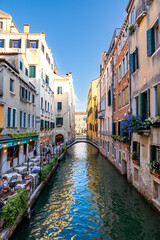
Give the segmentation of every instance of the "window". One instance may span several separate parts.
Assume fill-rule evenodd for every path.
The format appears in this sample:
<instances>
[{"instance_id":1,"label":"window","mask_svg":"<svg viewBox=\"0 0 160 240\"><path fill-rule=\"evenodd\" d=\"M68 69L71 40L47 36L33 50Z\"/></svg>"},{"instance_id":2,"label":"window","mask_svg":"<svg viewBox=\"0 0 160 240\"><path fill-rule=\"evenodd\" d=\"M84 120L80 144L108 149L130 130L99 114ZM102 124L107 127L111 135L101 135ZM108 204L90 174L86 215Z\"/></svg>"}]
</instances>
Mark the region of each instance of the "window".
<instances>
[{"instance_id":1,"label":"window","mask_svg":"<svg viewBox=\"0 0 160 240\"><path fill-rule=\"evenodd\" d=\"M121 42L119 42L118 45L118 56L120 54L121 50Z\"/></svg>"},{"instance_id":2,"label":"window","mask_svg":"<svg viewBox=\"0 0 160 240\"><path fill-rule=\"evenodd\" d=\"M122 135L121 132L122 134L121 129L121 121L118 121L118 135L121 136Z\"/></svg>"},{"instance_id":3,"label":"window","mask_svg":"<svg viewBox=\"0 0 160 240\"><path fill-rule=\"evenodd\" d=\"M122 75L124 76L126 71L125 70L126 65L125 62L125 58L123 58L122 63Z\"/></svg>"},{"instance_id":4,"label":"window","mask_svg":"<svg viewBox=\"0 0 160 240\"><path fill-rule=\"evenodd\" d=\"M127 39L127 28L126 28L122 36L122 49Z\"/></svg>"},{"instance_id":5,"label":"window","mask_svg":"<svg viewBox=\"0 0 160 240\"><path fill-rule=\"evenodd\" d=\"M132 75L139 67L138 54L138 47L136 47L136 50L131 54L130 55L130 71Z\"/></svg>"},{"instance_id":6,"label":"window","mask_svg":"<svg viewBox=\"0 0 160 240\"><path fill-rule=\"evenodd\" d=\"M61 111L62 109L62 102L57 102L57 107L58 111Z\"/></svg>"},{"instance_id":7,"label":"window","mask_svg":"<svg viewBox=\"0 0 160 240\"><path fill-rule=\"evenodd\" d=\"M45 99L45 111L47 111L47 101Z\"/></svg>"},{"instance_id":8,"label":"window","mask_svg":"<svg viewBox=\"0 0 160 240\"><path fill-rule=\"evenodd\" d=\"M28 68L25 68L25 75L28 76Z\"/></svg>"},{"instance_id":9,"label":"window","mask_svg":"<svg viewBox=\"0 0 160 240\"><path fill-rule=\"evenodd\" d=\"M41 109L43 109L43 98L41 96Z\"/></svg>"},{"instance_id":10,"label":"window","mask_svg":"<svg viewBox=\"0 0 160 240\"><path fill-rule=\"evenodd\" d=\"M128 104L129 103L129 99L127 98L129 98L128 87L128 85L126 88L122 90L122 107Z\"/></svg>"},{"instance_id":11,"label":"window","mask_svg":"<svg viewBox=\"0 0 160 240\"><path fill-rule=\"evenodd\" d=\"M57 89L57 93L60 94L62 94L62 87L58 87Z\"/></svg>"},{"instance_id":12,"label":"window","mask_svg":"<svg viewBox=\"0 0 160 240\"><path fill-rule=\"evenodd\" d=\"M131 24L135 24L135 8L134 8L131 14Z\"/></svg>"},{"instance_id":13,"label":"window","mask_svg":"<svg viewBox=\"0 0 160 240\"><path fill-rule=\"evenodd\" d=\"M150 163L151 163L156 160L159 164L160 162L160 147L155 145L150 145Z\"/></svg>"},{"instance_id":14,"label":"window","mask_svg":"<svg viewBox=\"0 0 160 240\"><path fill-rule=\"evenodd\" d=\"M15 127L16 127L16 109L13 109L12 116L13 114L12 121L12 126Z\"/></svg>"},{"instance_id":15,"label":"window","mask_svg":"<svg viewBox=\"0 0 160 240\"><path fill-rule=\"evenodd\" d=\"M109 89L108 94L108 105L109 107L112 103L112 93L111 89Z\"/></svg>"},{"instance_id":16,"label":"window","mask_svg":"<svg viewBox=\"0 0 160 240\"><path fill-rule=\"evenodd\" d=\"M121 93L119 93L118 98L118 107L121 108Z\"/></svg>"},{"instance_id":17,"label":"window","mask_svg":"<svg viewBox=\"0 0 160 240\"><path fill-rule=\"evenodd\" d=\"M32 95L32 102L34 105L35 101L35 97L33 93Z\"/></svg>"},{"instance_id":18,"label":"window","mask_svg":"<svg viewBox=\"0 0 160 240\"><path fill-rule=\"evenodd\" d=\"M115 135L116 135L116 122L113 122L112 125L112 134Z\"/></svg>"},{"instance_id":19,"label":"window","mask_svg":"<svg viewBox=\"0 0 160 240\"><path fill-rule=\"evenodd\" d=\"M135 99L135 112L138 117L139 111L139 97L138 95Z\"/></svg>"},{"instance_id":20,"label":"window","mask_svg":"<svg viewBox=\"0 0 160 240\"><path fill-rule=\"evenodd\" d=\"M14 88L13 89L14 80L12 79L10 79L10 92L13 92Z\"/></svg>"},{"instance_id":21,"label":"window","mask_svg":"<svg viewBox=\"0 0 160 240\"><path fill-rule=\"evenodd\" d=\"M7 124L8 127L11 127L11 108L8 107L8 111Z\"/></svg>"},{"instance_id":22,"label":"window","mask_svg":"<svg viewBox=\"0 0 160 240\"><path fill-rule=\"evenodd\" d=\"M63 118L56 118L56 126L62 126L63 124Z\"/></svg>"},{"instance_id":23,"label":"window","mask_svg":"<svg viewBox=\"0 0 160 240\"><path fill-rule=\"evenodd\" d=\"M41 49L44 54L44 49L45 51L44 47L44 46L45 45L41 44Z\"/></svg>"},{"instance_id":24,"label":"window","mask_svg":"<svg viewBox=\"0 0 160 240\"><path fill-rule=\"evenodd\" d=\"M29 78L35 78L36 76L36 66L29 66Z\"/></svg>"},{"instance_id":25,"label":"window","mask_svg":"<svg viewBox=\"0 0 160 240\"><path fill-rule=\"evenodd\" d=\"M28 96L28 90L21 86L20 89L20 97L21 97L27 100Z\"/></svg>"},{"instance_id":26,"label":"window","mask_svg":"<svg viewBox=\"0 0 160 240\"><path fill-rule=\"evenodd\" d=\"M109 77L109 72L107 67L107 80Z\"/></svg>"},{"instance_id":27,"label":"window","mask_svg":"<svg viewBox=\"0 0 160 240\"><path fill-rule=\"evenodd\" d=\"M118 79L120 83L121 80L121 63L118 68Z\"/></svg>"},{"instance_id":28,"label":"window","mask_svg":"<svg viewBox=\"0 0 160 240\"><path fill-rule=\"evenodd\" d=\"M48 113L49 111L49 101L48 103Z\"/></svg>"},{"instance_id":29,"label":"window","mask_svg":"<svg viewBox=\"0 0 160 240\"><path fill-rule=\"evenodd\" d=\"M19 146L14 146L16 147L11 147L7 148L7 161L8 161L12 162L10 163L10 167L13 167L13 159L18 158L19 154Z\"/></svg>"},{"instance_id":30,"label":"window","mask_svg":"<svg viewBox=\"0 0 160 240\"><path fill-rule=\"evenodd\" d=\"M36 127L35 126L35 117L36 116L32 115L32 128Z\"/></svg>"},{"instance_id":31,"label":"window","mask_svg":"<svg viewBox=\"0 0 160 240\"><path fill-rule=\"evenodd\" d=\"M121 151L119 149L119 162L121 165Z\"/></svg>"},{"instance_id":32,"label":"window","mask_svg":"<svg viewBox=\"0 0 160 240\"><path fill-rule=\"evenodd\" d=\"M135 158L138 158L133 160L138 160L138 165L140 165L140 143L135 141L133 141L132 150L132 152L136 152L137 153L137 157Z\"/></svg>"},{"instance_id":33,"label":"window","mask_svg":"<svg viewBox=\"0 0 160 240\"><path fill-rule=\"evenodd\" d=\"M134 168L134 181L138 183L139 181L139 173L138 169Z\"/></svg>"},{"instance_id":34,"label":"window","mask_svg":"<svg viewBox=\"0 0 160 240\"><path fill-rule=\"evenodd\" d=\"M159 27L160 21L160 14L158 18L158 19L152 28L150 28L147 32L147 56L151 56L160 46L160 25Z\"/></svg>"},{"instance_id":35,"label":"window","mask_svg":"<svg viewBox=\"0 0 160 240\"><path fill-rule=\"evenodd\" d=\"M23 71L23 64L21 60L20 63L20 70Z\"/></svg>"},{"instance_id":36,"label":"window","mask_svg":"<svg viewBox=\"0 0 160 240\"><path fill-rule=\"evenodd\" d=\"M129 67L128 54L128 52L125 57L126 59L125 58L126 66L125 65L126 72L127 72L129 68Z\"/></svg>"},{"instance_id":37,"label":"window","mask_svg":"<svg viewBox=\"0 0 160 240\"><path fill-rule=\"evenodd\" d=\"M49 77L50 76L46 75L46 83L49 87Z\"/></svg>"},{"instance_id":38,"label":"window","mask_svg":"<svg viewBox=\"0 0 160 240\"><path fill-rule=\"evenodd\" d=\"M114 75L114 89L116 86L116 72Z\"/></svg>"},{"instance_id":39,"label":"window","mask_svg":"<svg viewBox=\"0 0 160 240\"><path fill-rule=\"evenodd\" d=\"M24 119L23 119L24 121L23 125L25 129L26 127L26 113L24 111Z\"/></svg>"},{"instance_id":40,"label":"window","mask_svg":"<svg viewBox=\"0 0 160 240\"><path fill-rule=\"evenodd\" d=\"M32 115L28 114L28 127L31 128L31 116Z\"/></svg>"},{"instance_id":41,"label":"window","mask_svg":"<svg viewBox=\"0 0 160 240\"><path fill-rule=\"evenodd\" d=\"M4 39L0 39L0 48L4 48Z\"/></svg>"},{"instance_id":42,"label":"window","mask_svg":"<svg viewBox=\"0 0 160 240\"><path fill-rule=\"evenodd\" d=\"M29 90L28 95L28 100L30 103L31 99L31 92Z\"/></svg>"},{"instance_id":43,"label":"window","mask_svg":"<svg viewBox=\"0 0 160 240\"><path fill-rule=\"evenodd\" d=\"M4 22L0 21L0 29L3 29L3 23Z\"/></svg>"},{"instance_id":44,"label":"window","mask_svg":"<svg viewBox=\"0 0 160 240\"><path fill-rule=\"evenodd\" d=\"M153 181L153 198L160 202L160 184L155 181Z\"/></svg>"},{"instance_id":45,"label":"window","mask_svg":"<svg viewBox=\"0 0 160 240\"><path fill-rule=\"evenodd\" d=\"M24 112L20 111L20 126L22 129L23 125L23 113Z\"/></svg>"},{"instance_id":46,"label":"window","mask_svg":"<svg viewBox=\"0 0 160 240\"><path fill-rule=\"evenodd\" d=\"M160 84L158 84L155 88L155 105L156 109L155 114L156 116L160 116Z\"/></svg>"},{"instance_id":47,"label":"window","mask_svg":"<svg viewBox=\"0 0 160 240\"><path fill-rule=\"evenodd\" d=\"M148 89L148 90L144 92L139 95L139 107L140 105L139 112L140 116L142 116L142 121L146 121L144 120L148 118L149 115L150 117L150 89Z\"/></svg>"},{"instance_id":48,"label":"window","mask_svg":"<svg viewBox=\"0 0 160 240\"><path fill-rule=\"evenodd\" d=\"M39 40L27 40L27 48L37 49L39 44Z\"/></svg>"},{"instance_id":49,"label":"window","mask_svg":"<svg viewBox=\"0 0 160 240\"><path fill-rule=\"evenodd\" d=\"M10 42L9 47L12 48L21 48L21 39L17 40L14 40L10 39Z\"/></svg>"}]
</instances>

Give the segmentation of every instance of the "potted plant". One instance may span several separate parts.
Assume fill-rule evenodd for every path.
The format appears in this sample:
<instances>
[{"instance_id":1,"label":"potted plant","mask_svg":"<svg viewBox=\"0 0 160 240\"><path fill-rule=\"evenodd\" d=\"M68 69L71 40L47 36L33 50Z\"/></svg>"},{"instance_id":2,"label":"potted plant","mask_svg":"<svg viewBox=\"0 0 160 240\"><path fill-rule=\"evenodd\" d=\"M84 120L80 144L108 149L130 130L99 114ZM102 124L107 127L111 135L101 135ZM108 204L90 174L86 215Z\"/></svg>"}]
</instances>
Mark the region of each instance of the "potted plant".
<instances>
[{"instance_id":1,"label":"potted plant","mask_svg":"<svg viewBox=\"0 0 160 240\"><path fill-rule=\"evenodd\" d=\"M131 37L132 34L135 30L135 26L136 25L132 24L128 27L128 30Z\"/></svg>"},{"instance_id":2,"label":"potted plant","mask_svg":"<svg viewBox=\"0 0 160 240\"><path fill-rule=\"evenodd\" d=\"M160 178L160 173L159 166L159 162L155 160L152 162L151 162L149 166L150 166L151 171L153 175L159 178Z\"/></svg>"},{"instance_id":3,"label":"potted plant","mask_svg":"<svg viewBox=\"0 0 160 240\"><path fill-rule=\"evenodd\" d=\"M134 164L138 165L138 155L136 151L134 151L131 153L131 157L134 163Z\"/></svg>"},{"instance_id":4,"label":"potted plant","mask_svg":"<svg viewBox=\"0 0 160 240\"><path fill-rule=\"evenodd\" d=\"M153 126L154 127L160 127L160 116L156 116L158 117L150 117L145 120L145 124L149 124Z\"/></svg>"},{"instance_id":5,"label":"potted plant","mask_svg":"<svg viewBox=\"0 0 160 240\"><path fill-rule=\"evenodd\" d=\"M143 126L143 122L142 121L141 116L137 116L130 114L125 117L124 118L122 121L122 130L124 133L133 132L138 132L139 129Z\"/></svg>"}]
</instances>

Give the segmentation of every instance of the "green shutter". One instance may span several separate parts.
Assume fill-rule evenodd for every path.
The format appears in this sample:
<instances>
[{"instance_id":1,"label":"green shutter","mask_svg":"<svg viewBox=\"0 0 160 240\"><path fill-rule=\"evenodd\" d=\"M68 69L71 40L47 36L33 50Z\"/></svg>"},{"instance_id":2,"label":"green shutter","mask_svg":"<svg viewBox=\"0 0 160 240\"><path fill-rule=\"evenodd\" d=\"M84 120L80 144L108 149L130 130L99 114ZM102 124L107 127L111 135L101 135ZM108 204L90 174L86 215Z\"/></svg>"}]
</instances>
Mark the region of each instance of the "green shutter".
<instances>
[{"instance_id":1,"label":"green shutter","mask_svg":"<svg viewBox=\"0 0 160 240\"><path fill-rule=\"evenodd\" d=\"M150 28L147 32L147 56L150 56L154 53L155 49L155 39L154 32L154 28Z\"/></svg>"},{"instance_id":2,"label":"green shutter","mask_svg":"<svg viewBox=\"0 0 160 240\"><path fill-rule=\"evenodd\" d=\"M61 125L63 125L63 118L61 118Z\"/></svg>"},{"instance_id":3,"label":"green shutter","mask_svg":"<svg viewBox=\"0 0 160 240\"><path fill-rule=\"evenodd\" d=\"M147 105L146 98L145 99L146 94L145 93L141 93L139 96L140 106L140 116L142 117L142 121L144 121L146 119L147 115L146 114L147 110L146 105Z\"/></svg>"},{"instance_id":4,"label":"green shutter","mask_svg":"<svg viewBox=\"0 0 160 240\"><path fill-rule=\"evenodd\" d=\"M29 69L29 78L35 78L36 76L36 66L30 66Z\"/></svg>"},{"instance_id":5,"label":"green shutter","mask_svg":"<svg viewBox=\"0 0 160 240\"><path fill-rule=\"evenodd\" d=\"M21 48L21 38L18 43L18 48Z\"/></svg>"},{"instance_id":6,"label":"green shutter","mask_svg":"<svg viewBox=\"0 0 160 240\"><path fill-rule=\"evenodd\" d=\"M39 40L36 40L36 48L40 47L39 46Z\"/></svg>"},{"instance_id":7,"label":"green shutter","mask_svg":"<svg viewBox=\"0 0 160 240\"><path fill-rule=\"evenodd\" d=\"M9 47L12 48L12 40L10 38Z\"/></svg>"},{"instance_id":8,"label":"green shutter","mask_svg":"<svg viewBox=\"0 0 160 240\"><path fill-rule=\"evenodd\" d=\"M13 127L17 126L16 125L16 111L17 110L13 109Z\"/></svg>"},{"instance_id":9,"label":"green shutter","mask_svg":"<svg viewBox=\"0 0 160 240\"><path fill-rule=\"evenodd\" d=\"M133 74L135 71L135 53L133 53L129 55L129 62L130 70L130 74Z\"/></svg>"},{"instance_id":10,"label":"green shutter","mask_svg":"<svg viewBox=\"0 0 160 240\"><path fill-rule=\"evenodd\" d=\"M58 124L58 118L56 118L56 127Z\"/></svg>"},{"instance_id":11,"label":"green shutter","mask_svg":"<svg viewBox=\"0 0 160 240\"><path fill-rule=\"evenodd\" d=\"M150 89L148 89L147 92L147 108L148 118L150 115Z\"/></svg>"},{"instance_id":12,"label":"green shutter","mask_svg":"<svg viewBox=\"0 0 160 240\"><path fill-rule=\"evenodd\" d=\"M30 40L27 39L27 48L30 48Z\"/></svg>"},{"instance_id":13,"label":"green shutter","mask_svg":"<svg viewBox=\"0 0 160 240\"><path fill-rule=\"evenodd\" d=\"M139 115L139 96L137 96L136 99L136 115Z\"/></svg>"},{"instance_id":14,"label":"green shutter","mask_svg":"<svg viewBox=\"0 0 160 240\"><path fill-rule=\"evenodd\" d=\"M9 128L11 125L10 121L11 123L11 108L8 108L8 119L7 124Z\"/></svg>"},{"instance_id":15,"label":"green shutter","mask_svg":"<svg viewBox=\"0 0 160 240\"><path fill-rule=\"evenodd\" d=\"M138 54L138 47L136 47L136 67L135 65L136 69L135 69L136 71L139 67Z\"/></svg>"}]
</instances>

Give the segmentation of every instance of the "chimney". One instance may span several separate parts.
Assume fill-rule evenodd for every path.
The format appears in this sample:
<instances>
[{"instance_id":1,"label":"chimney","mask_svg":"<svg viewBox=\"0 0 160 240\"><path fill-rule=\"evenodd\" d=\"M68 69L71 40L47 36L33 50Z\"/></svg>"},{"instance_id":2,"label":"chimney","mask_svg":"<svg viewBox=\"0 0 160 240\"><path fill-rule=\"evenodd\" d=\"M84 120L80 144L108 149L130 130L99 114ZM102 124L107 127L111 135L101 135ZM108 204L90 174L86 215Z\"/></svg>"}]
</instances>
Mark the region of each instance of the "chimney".
<instances>
[{"instance_id":1,"label":"chimney","mask_svg":"<svg viewBox=\"0 0 160 240\"><path fill-rule=\"evenodd\" d=\"M23 24L24 26L24 33L29 33L29 31L30 25L28 24Z\"/></svg>"},{"instance_id":2,"label":"chimney","mask_svg":"<svg viewBox=\"0 0 160 240\"><path fill-rule=\"evenodd\" d=\"M13 33L15 29L15 27L13 26L10 27L10 32Z\"/></svg>"}]
</instances>

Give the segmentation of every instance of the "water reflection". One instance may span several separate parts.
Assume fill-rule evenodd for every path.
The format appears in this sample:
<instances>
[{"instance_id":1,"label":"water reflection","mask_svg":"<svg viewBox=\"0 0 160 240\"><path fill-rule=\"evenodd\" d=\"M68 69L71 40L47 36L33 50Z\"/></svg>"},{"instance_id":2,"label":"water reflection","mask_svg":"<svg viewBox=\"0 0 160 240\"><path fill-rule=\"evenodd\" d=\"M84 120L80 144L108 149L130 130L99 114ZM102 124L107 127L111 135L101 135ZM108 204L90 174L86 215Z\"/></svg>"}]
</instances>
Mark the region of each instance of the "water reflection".
<instances>
[{"instance_id":1,"label":"water reflection","mask_svg":"<svg viewBox=\"0 0 160 240\"><path fill-rule=\"evenodd\" d=\"M23 239L80 239L84 240L91 239L138 240L158 240L160 235L160 217L144 200L137 192L129 186L124 177L120 176L110 163L100 155L96 149L89 145L82 143L76 145L71 148L56 173L39 198L35 206L36 214L29 224L24 222L13 237L14 240L21 239L23 233Z\"/></svg>"}]
</instances>

